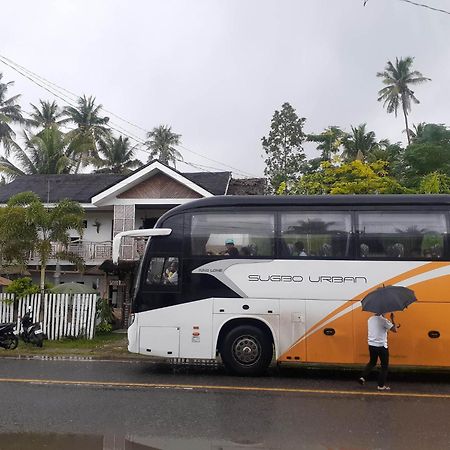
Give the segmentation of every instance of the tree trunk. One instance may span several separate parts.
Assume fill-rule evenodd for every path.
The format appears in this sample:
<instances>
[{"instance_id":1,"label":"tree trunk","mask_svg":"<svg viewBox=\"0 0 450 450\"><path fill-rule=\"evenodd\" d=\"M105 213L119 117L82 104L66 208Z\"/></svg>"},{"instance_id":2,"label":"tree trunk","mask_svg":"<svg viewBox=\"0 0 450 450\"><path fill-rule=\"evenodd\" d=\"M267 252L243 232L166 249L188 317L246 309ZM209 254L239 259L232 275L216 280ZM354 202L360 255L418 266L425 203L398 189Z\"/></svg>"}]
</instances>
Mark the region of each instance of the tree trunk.
<instances>
[{"instance_id":1,"label":"tree trunk","mask_svg":"<svg viewBox=\"0 0 450 450\"><path fill-rule=\"evenodd\" d=\"M45 287L45 281L46 269L46 265L42 260L41 264L40 273L40 287L41 293L44 293Z\"/></svg>"},{"instance_id":2,"label":"tree trunk","mask_svg":"<svg viewBox=\"0 0 450 450\"><path fill-rule=\"evenodd\" d=\"M409 146L411 142L410 137L410 132L408 123L407 112L405 108L403 101L402 103L402 107L404 115L405 120L406 130L408 144Z\"/></svg>"}]
</instances>

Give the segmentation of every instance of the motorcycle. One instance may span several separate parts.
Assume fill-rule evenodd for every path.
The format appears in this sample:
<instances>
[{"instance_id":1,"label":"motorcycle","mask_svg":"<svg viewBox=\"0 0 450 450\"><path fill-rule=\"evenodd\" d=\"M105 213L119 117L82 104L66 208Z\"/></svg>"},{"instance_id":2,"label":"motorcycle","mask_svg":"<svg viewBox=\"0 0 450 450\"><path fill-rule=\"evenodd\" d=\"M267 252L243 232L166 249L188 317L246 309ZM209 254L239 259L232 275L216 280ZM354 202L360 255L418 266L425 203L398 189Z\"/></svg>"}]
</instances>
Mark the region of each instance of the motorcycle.
<instances>
[{"instance_id":1,"label":"motorcycle","mask_svg":"<svg viewBox=\"0 0 450 450\"><path fill-rule=\"evenodd\" d=\"M0 325L0 347L7 349L16 349L19 340L15 332L15 323L4 323Z\"/></svg>"},{"instance_id":2,"label":"motorcycle","mask_svg":"<svg viewBox=\"0 0 450 450\"><path fill-rule=\"evenodd\" d=\"M21 319L21 327L20 336L24 342L33 344L39 347L43 347L43 341L48 337L42 332L41 326L39 322L33 322L31 310L30 308L26 313Z\"/></svg>"}]
</instances>

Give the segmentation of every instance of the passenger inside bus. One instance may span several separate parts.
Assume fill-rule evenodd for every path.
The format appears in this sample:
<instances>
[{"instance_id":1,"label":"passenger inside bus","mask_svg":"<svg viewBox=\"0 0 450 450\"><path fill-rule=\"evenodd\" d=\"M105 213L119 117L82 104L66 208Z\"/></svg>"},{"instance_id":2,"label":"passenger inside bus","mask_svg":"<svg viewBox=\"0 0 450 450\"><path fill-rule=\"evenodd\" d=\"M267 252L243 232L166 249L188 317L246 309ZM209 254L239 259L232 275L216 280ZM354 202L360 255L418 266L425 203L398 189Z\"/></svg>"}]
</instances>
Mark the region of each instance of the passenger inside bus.
<instances>
[{"instance_id":1,"label":"passenger inside bus","mask_svg":"<svg viewBox=\"0 0 450 450\"><path fill-rule=\"evenodd\" d=\"M239 256L239 252L237 248L235 247L233 239L227 239L225 242L226 249L224 253L222 254L233 257L237 257Z\"/></svg>"},{"instance_id":2,"label":"passenger inside bus","mask_svg":"<svg viewBox=\"0 0 450 450\"><path fill-rule=\"evenodd\" d=\"M308 256L305 250L304 243L301 241L297 241L294 243L293 256L302 256L300 257Z\"/></svg>"},{"instance_id":3,"label":"passenger inside bus","mask_svg":"<svg viewBox=\"0 0 450 450\"><path fill-rule=\"evenodd\" d=\"M170 284L174 285L178 284L178 263L174 260L170 265L168 269L167 268L164 274L164 284Z\"/></svg>"}]
</instances>

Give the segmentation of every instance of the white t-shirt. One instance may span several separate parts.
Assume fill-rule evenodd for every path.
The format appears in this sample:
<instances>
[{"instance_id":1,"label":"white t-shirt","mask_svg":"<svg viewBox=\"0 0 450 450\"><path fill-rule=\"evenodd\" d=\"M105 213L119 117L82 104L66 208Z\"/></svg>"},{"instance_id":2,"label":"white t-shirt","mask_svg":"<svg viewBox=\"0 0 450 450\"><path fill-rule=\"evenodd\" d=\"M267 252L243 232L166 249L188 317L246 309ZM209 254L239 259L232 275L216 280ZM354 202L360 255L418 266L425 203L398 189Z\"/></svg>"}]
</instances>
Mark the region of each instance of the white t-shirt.
<instances>
[{"instance_id":1,"label":"white t-shirt","mask_svg":"<svg viewBox=\"0 0 450 450\"><path fill-rule=\"evenodd\" d=\"M375 315L370 317L368 321L368 346L383 347L388 348L388 343L387 334L389 330L393 327L393 324L387 319L382 316Z\"/></svg>"}]
</instances>

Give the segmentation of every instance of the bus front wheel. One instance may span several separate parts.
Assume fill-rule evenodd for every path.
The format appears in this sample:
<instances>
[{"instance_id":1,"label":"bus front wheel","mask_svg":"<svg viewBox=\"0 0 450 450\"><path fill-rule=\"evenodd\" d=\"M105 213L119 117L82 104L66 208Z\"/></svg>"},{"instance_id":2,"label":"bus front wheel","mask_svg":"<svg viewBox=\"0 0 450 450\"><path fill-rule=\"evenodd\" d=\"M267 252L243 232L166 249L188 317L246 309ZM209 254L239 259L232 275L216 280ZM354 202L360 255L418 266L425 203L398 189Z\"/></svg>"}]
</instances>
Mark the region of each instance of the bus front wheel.
<instances>
[{"instance_id":1,"label":"bus front wheel","mask_svg":"<svg viewBox=\"0 0 450 450\"><path fill-rule=\"evenodd\" d=\"M221 357L226 369L235 374L240 375L258 375L264 372L271 362L273 355L273 344L268 334L256 326L250 325L240 325L230 330L226 335L221 346Z\"/></svg>"}]
</instances>

